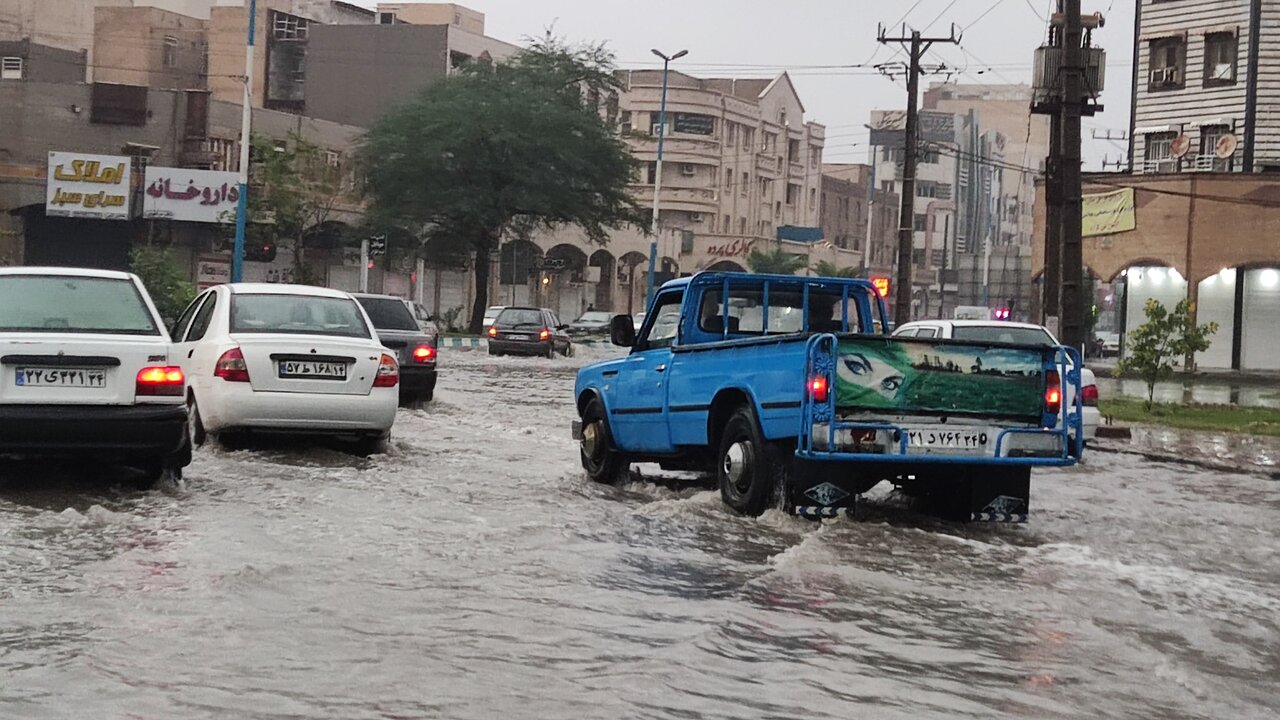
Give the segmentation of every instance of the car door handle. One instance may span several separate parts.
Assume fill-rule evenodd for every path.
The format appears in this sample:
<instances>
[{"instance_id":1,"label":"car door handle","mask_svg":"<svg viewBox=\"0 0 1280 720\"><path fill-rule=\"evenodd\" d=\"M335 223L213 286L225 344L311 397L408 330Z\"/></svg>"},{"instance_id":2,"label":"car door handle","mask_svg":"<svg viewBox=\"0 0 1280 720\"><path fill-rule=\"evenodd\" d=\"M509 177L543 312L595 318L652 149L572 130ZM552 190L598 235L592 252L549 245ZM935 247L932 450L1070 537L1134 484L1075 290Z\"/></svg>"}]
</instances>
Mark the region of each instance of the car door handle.
<instances>
[{"instance_id":1,"label":"car door handle","mask_svg":"<svg viewBox=\"0 0 1280 720\"><path fill-rule=\"evenodd\" d=\"M190 359L193 357L194 349L193 347L192 349L190 349L187 355L188 359Z\"/></svg>"},{"instance_id":2,"label":"car door handle","mask_svg":"<svg viewBox=\"0 0 1280 720\"><path fill-rule=\"evenodd\" d=\"M666 365L664 364L660 364L654 368L656 372L660 373L665 371L666 369Z\"/></svg>"}]
</instances>

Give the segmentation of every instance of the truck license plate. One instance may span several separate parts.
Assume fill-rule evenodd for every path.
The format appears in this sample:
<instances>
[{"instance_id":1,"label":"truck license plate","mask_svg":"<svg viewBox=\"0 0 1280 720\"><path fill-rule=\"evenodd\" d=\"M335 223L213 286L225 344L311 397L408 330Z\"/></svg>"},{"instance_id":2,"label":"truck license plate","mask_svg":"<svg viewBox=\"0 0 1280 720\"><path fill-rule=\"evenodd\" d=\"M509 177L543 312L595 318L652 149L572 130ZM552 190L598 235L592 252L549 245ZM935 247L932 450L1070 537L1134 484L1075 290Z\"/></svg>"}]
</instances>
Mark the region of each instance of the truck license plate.
<instances>
[{"instance_id":1,"label":"truck license plate","mask_svg":"<svg viewBox=\"0 0 1280 720\"><path fill-rule=\"evenodd\" d=\"M279 366L279 376L283 378L290 377L303 377L346 380L347 368L345 363L305 361L280 361Z\"/></svg>"},{"instance_id":2,"label":"truck license plate","mask_svg":"<svg viewBox=\"0 0 1280 720\"><path fill-rule=\"evenodd\" d=\"M908 440L909 446L920 447L971 450L982 449L987 445L988 437L986 432L954 430L925 429L908 430Z\"/></svg>"},{"instance_id":3,"label":"truck license plate","mask_svg":"<svg viewBox=\"0 0 1280 720\"><path fill-rule=\"evenodd\" d=\"M85 368L16 368L15 383L19 386L87 388L105 388L105 369Z\"/></svg>"}]
</instances>

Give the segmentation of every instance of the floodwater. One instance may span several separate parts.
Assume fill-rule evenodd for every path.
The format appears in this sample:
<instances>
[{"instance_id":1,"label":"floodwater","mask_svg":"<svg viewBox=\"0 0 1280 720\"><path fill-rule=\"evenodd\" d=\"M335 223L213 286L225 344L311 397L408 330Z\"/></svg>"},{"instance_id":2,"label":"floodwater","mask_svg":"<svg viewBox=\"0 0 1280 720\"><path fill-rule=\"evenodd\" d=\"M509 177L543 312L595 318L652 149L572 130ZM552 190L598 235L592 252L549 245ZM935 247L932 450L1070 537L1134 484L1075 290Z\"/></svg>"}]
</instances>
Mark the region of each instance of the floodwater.
<instances>
[{"instance_id":1,"label":"floodwater","mask_svg":"<svg viewBox=\"0 0 1280 720\"><path fill-rule=\"evenodd\" d=\"M401 413L391 453L365 460L320 448L201 449L181 490L134 493L101 471L10 468L0 484L0 717L7 718L1080 718L1275 718L1280 699L1280 483L1261 476L1151 463L1133 454L1094 453L1085 466L1035 475L1032 523L1018 527L960 526L920 517L884 490L875 491L857 519L816 524L771 512L758 519L734 516L710 490L662 481L607 488L584 480L569 433L573 368L585 360L502 359L457 350L444 353L439 398L425 410Z\"/></svg>"}]
</instances>

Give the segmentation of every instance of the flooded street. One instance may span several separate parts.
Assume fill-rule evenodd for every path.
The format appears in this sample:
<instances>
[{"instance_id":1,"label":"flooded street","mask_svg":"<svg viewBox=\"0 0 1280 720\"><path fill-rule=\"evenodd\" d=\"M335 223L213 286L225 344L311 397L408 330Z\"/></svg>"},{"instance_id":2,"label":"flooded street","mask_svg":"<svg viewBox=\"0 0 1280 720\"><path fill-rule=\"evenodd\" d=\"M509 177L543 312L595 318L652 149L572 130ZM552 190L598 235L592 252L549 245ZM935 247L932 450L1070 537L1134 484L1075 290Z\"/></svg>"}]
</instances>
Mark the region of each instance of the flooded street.
<instances>
[{"instance_id":1,"label":"flooded street","mask_svg":"<svg viewBox=\"0 0 1280 720\"><path fill-rule=\"evenodd\" d=\"M138 493L89 471L49 480L37 469L12 469L0 485L0 718L241 718L1274 718L1280 710L1280 482L1257 475L1213 472L1116 453L1093 453L1080 468L1034 473L1031 523L1019 527L959 526L920 517L880 487L855 521L807 522L771 511L759 520L734 516L711 490L663 482L604 488L584 480L570 433L572 373L601 352L583 349L574 360L492 359L478 352L445 351L436 403L399 415L392 452L364 460L327 449L200 450L181 491Z\"/></svg>"}]
</instances>

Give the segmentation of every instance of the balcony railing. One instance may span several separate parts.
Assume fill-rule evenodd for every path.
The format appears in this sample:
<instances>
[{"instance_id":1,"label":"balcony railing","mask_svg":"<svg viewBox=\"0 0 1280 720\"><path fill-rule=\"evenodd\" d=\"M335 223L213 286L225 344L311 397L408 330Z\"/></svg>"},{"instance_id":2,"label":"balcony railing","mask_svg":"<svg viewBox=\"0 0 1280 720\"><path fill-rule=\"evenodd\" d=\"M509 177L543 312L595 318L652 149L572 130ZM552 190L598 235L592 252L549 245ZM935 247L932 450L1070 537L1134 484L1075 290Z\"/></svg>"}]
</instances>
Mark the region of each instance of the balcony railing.
<instances>
[{"instance_id":1,"label":"balcony railing","mask_svg":"<svg viewBox=\"0 0 1280 720\"><path fill-rule=\"evenodd\" d=\"M1181 158L1151 159L1144 160L1140 167L1141 173L1146 174L1189 172L1229 172L1232 168L1231 159L1221 159L1210 152L1200 154L1189 154Z\"/></svg>"}]
</instances>

